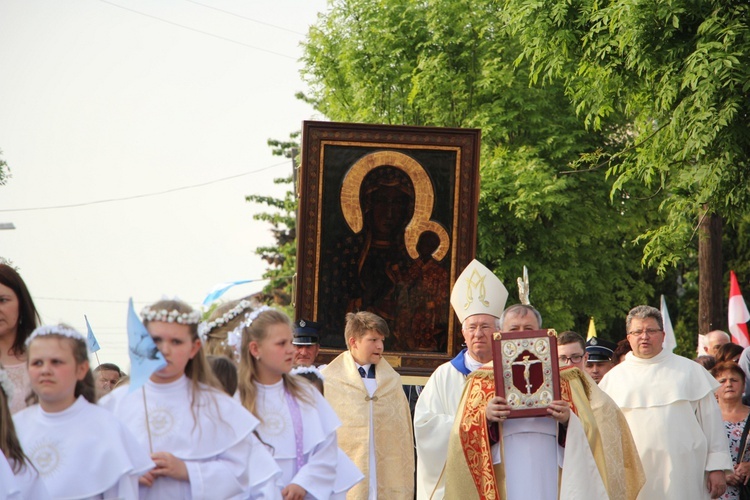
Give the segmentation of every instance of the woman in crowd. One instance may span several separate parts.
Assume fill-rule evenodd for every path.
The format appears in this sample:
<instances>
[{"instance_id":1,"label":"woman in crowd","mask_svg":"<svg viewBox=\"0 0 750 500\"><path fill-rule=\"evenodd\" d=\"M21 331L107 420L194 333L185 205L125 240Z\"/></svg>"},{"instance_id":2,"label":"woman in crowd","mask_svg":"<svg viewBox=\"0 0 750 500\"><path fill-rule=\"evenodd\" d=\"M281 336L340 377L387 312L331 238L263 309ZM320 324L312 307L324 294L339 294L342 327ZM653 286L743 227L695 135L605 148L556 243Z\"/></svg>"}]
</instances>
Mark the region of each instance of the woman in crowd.
<instances>
[{"instance_id":1,"label":"woman in crowd","mask_svg":"<svg viewBox=\"0 0 750 500\"><path fill-rule=\"evenodd\" d=\"M741 368L735 363L726 361L716 365L711 372L721 386L715 391L729 441L729 446L734 465L734 472L726 475L727 489L721 499L739 500L739 489L750 475L750 454L742 434L747 435L748 416L750 412L750 407L742 404L742 398L745 382L745 375ZM743 449L739 450L742 443Z\"/></svg>"},{"instance_id":2,"label":"woman in crowd","mask_svg":"<svg viewBox=\"0 0 750 500\"><path fill-rule=\"evenodd\" d=\"M24 281L15 269L3 262L0 266L0 365L5 368L13 386L13 394L10 412L14 413L26 407L26 399L30 394L30 383L26 365L26 348L25 343L30 334L38 325L40 320L33 301Z\"/></svg>"},{"instance_id":3,"label":"woman in crowd","mask_svg":"<svg viewBox=\"0 0 750 500\"><path fill-rule=\"evenodd\" d=\"M227 498L279 498L276 479L280 473L269 453L253 432L259 421L221 389L207 362L198 333L201 314L180 300L163 300L145 308L141 313L145 327L167 363L163 369L155 372L141 389L131 392L127 386L115 389L100 403L110 409L126 423L144 448L150 452L156 466L140 479L140 499L178 498L182 499Z\"/></svg>"},{"instance_id":4,"label":"woman in crowd","mask_svg":"<svg viewBox=\"0 0 750 500\"><path fill-rule=\"evenodd\" d=\"M618 364L624 361L624 359L628 352L630 352L632 349L629 342L627 338L618 342L617 346L613 352L612 359L613 364Z\"/></svg>"}]
</instances>

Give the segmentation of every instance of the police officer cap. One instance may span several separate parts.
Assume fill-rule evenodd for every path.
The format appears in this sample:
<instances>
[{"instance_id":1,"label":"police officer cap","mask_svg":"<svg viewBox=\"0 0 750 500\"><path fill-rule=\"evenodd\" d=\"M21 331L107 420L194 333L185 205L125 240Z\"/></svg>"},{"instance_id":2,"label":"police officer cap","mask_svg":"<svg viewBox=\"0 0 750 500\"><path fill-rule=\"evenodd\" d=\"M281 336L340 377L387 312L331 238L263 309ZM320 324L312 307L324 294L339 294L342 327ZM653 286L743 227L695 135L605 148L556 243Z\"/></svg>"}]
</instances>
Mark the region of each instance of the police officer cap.
<instances>
[{"instance_id":1,"label":"police officer cap","mask_svg":"<svg viewBox=\"0 0 750 500\"><path fill-rule=\"evenodd\" d=\"M593 337L586 342L586 351L588 354L588 362L606 362L611 361L616 344L604 339L600 339L596 337Z\"/></svg>"},{"instance_id":2,"label":"police officer cap","mask_svg":"<svg viewBox=\"0 0 750 500\"><path fill-rule=\"evenodd\" d=\"M314 345L319 343L319 333L321 326L319 323L307 320L301 319L295 323L294 335L292 344L297 345Z\"/></svg>"}]
</instances>

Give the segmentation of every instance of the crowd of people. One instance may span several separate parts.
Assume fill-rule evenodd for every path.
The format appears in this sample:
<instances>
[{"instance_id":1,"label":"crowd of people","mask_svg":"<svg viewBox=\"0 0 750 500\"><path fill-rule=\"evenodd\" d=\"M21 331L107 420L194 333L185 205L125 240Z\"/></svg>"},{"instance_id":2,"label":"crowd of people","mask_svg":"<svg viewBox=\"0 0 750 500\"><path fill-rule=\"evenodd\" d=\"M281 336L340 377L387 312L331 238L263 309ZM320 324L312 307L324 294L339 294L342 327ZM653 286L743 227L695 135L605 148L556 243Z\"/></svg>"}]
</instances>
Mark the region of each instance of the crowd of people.
<instances>
[{"instance_id":1,"label":"crowd of people","mask_svg":"<svg viewBox=\"0 0 750 500\"><path fill-rule=\"evenodd\" d=\"M381 316L365 311L346 314L343 336L348 349L326 365L317 366L320 324L302 319L295 324L282 312L244 299L217 307L205 321L197 310L177 299L155 302L141 312L142 323L166 363L137 389L120 367L105 362L91 370L85 336L66 324L41 325L31 294L15 268L0 263L0 498L209 498L490 499L743 499L750 475L750 454L747 450L750 351L731 343L725 332L711 332L697 363L663 349L664 325L658 308L635 306L625 318L627 337L617 344L567 331L555 335L560 396L549 397L540 413L519 417L517 402L508 394L498 397L493 362L493 335L498 332L542 331L542 316L534 306L524 302L506 307L508 291L489 269L474 260L455 281L450 301L461 324L465 347L456 357L436 369L422 389L403 388L400 377L382 353L390 328Z\"/></svg>"}]
</instances>

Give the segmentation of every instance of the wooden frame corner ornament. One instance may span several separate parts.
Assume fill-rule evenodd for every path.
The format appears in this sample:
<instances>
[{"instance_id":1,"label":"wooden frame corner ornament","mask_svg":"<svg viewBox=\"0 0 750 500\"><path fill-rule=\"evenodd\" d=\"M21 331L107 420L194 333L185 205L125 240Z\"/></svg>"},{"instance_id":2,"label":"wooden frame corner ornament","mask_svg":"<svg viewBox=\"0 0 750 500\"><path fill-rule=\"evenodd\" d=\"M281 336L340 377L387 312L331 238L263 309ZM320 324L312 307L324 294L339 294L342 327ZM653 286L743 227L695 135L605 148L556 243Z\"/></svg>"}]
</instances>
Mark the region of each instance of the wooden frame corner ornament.
<instances>
[{"instance_id":1,"label":"wooden frame corner ornament","mask_svg":"<svg viewBox=\"0 0 750 500\"><path fill-rule=\"evenodd\" d=\"M509 418L517 418L548 415L546 409L552 401L560 399L560 382L557 349L557 334L554 329L546 330L502 332L496 332L493 336L492 350L496 392L498 396L505 398L511 409Z\"/></svg>"}]
</instances>

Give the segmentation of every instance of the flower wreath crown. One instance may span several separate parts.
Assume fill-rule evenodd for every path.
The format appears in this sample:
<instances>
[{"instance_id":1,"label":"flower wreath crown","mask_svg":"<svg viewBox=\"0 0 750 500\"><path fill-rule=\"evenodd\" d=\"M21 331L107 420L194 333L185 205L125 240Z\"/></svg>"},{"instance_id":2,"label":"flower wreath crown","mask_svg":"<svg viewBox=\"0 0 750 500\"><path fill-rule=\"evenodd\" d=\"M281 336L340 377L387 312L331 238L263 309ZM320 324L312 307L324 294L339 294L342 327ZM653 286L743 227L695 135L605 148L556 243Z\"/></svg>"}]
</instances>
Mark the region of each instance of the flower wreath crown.
<instances>
[{"instance_id":1,"label":"flower wreath crown","mask_svg":"<svg viewBox=\"0 0 750 500\"><path fill-rule=\"evenodd\" d=\"M325 380L321 372L317 367L313 366L300 366L293 368L290 372L291 375L298 375L307 373L316 375L320 380Z\"/></svg>"},{"instance_id":2,"label":"flower wreath crown","mask_svg":"<svg viewBox=\"0 0 750 500\"><path fill-rule=\"evenodd\" d=\"M242 300L234 307L219 317L207 322L201 322L198 327L198 333L202 340L206 340L211 331L228 323L238 316L243 311L251 307L251 303L246 300Z\"/></svg>"},{"instance_id":3,"label":"flower wreath crown","mask_svg":"<svg viewBox=\"0 0 750 500\"><path fill-rule=\"evenodd\" d=\"M156 310L151 308L151 306L147 306L142 309L140 314L143 321L158 321L172 323L177 323L187 325L199 324L201 321L201 313L198 311L193 311L188 313L184 313L174 309L171 310L163 309Z\"/></svg>"},{"instance_id":4,"label":"flower wreath crown","mask_svg":"<svg viewBox=\"0 0 750 500\"><path fill-rule=\"evenodd\" d=\"M85 337L79 332L71 328L60 325L46 325L36 328L26 340L24 344L28 347L35 338L48 335L59 335L86 342Z\"/></svg>"}]
</instances>

